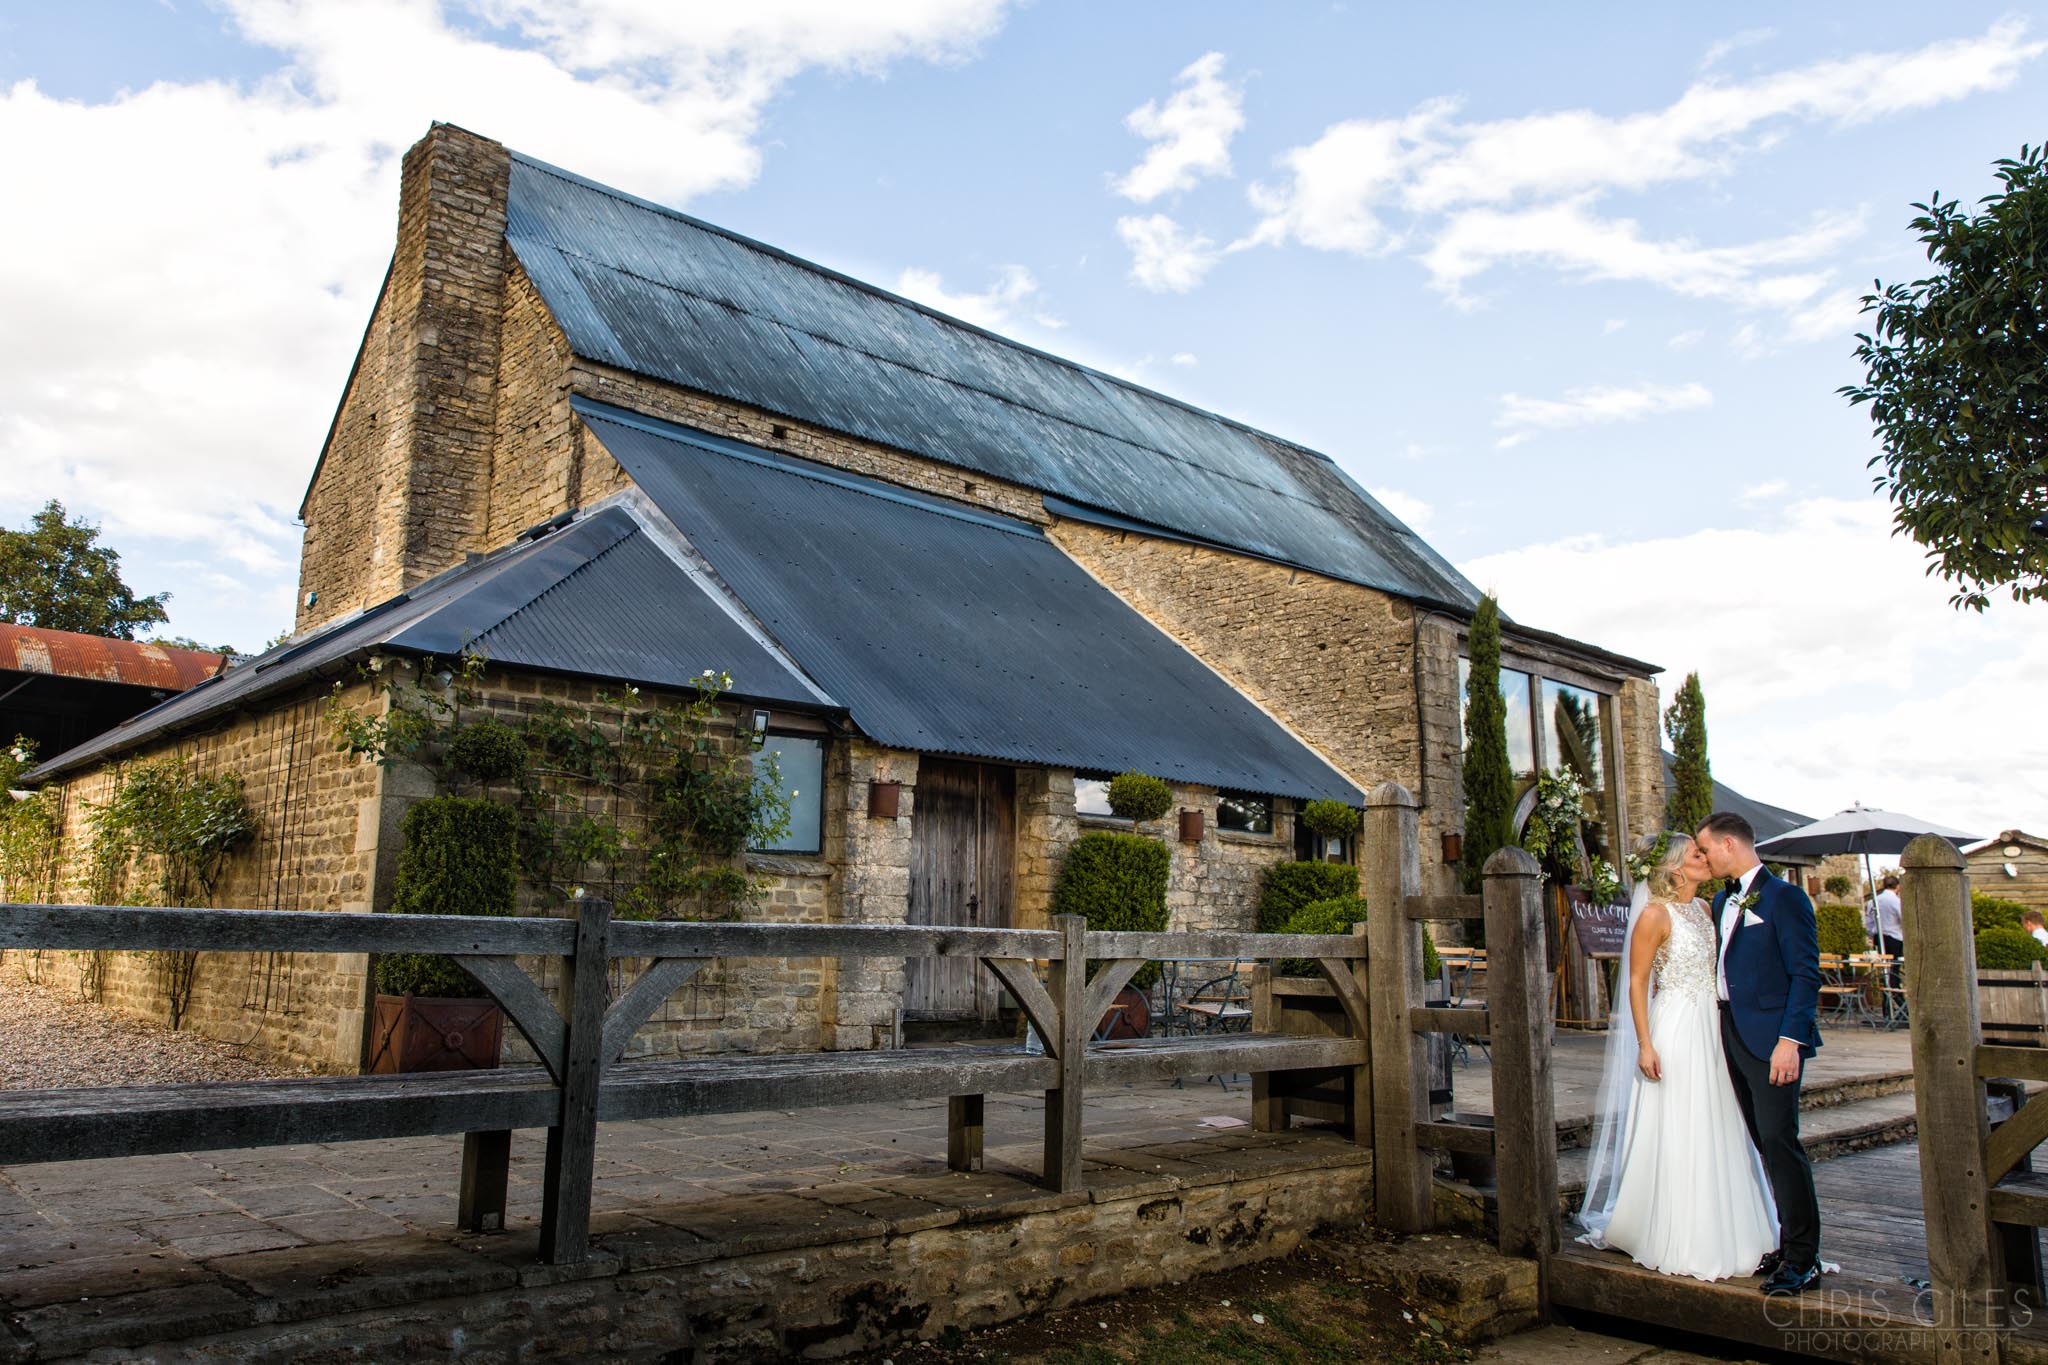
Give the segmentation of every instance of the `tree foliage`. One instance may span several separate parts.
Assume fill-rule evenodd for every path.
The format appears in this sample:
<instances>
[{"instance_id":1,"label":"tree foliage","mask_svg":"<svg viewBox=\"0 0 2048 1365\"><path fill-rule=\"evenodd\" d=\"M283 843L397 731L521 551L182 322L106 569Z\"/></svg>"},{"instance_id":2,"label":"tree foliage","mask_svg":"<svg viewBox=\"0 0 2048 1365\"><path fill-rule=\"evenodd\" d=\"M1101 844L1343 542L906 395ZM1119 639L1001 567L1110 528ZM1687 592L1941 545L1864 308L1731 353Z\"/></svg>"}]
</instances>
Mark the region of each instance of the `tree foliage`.
<instances>
[{"instance_id":1,"label":"tree foliage","mask_svg":"<svg viewBox=\"0 0 2048 1365\"><path fill-rule=\"evenodd\" d=\"M1513 842L1514 780L1507 747L1505 704L1500 691L1500 623L1497 599L1489 595L1480 600L1468 634L1469 679L1464 722L1463 781L1466 805L1462 852L1463 879L1469 892L1480 889L1484 863L1495 851Z\"/></svg>"},{"instance_id":2,"label":"tree foliage","mask_svg":"<svg viewBox=\"0 0 2048 1365\"><path fill-rule=\"evenodd\" d=\"M2048 535L2037 529L2048 516L2048 151L2023 145L2019 158L1995 163L2002 190L1982 200L1976 216L1934 193L1911 224L1924 244L1935 273L1909 283L1882 284L1862 304L1876 319L1855 353L1867 370L1865 383L1840 390L1854 405L1868 405L1883 449L1870 463L1893 504L1896 527L1930 550L1930 571L1958 586L1951 604L1982 611L1992 590L2006 589L2017 602L2048 598Z\"/></svg>"},{"instance_id":3,"label":"tree foliage","mask_svg":"<svg viewBox=\"0 0 2048 1365\"><path fill-rule=\"evenodd\" d=\"M120 577L118 552L98 543L99 528L83 519L70 520L62 503L53 499L21 530L0 528L0 619L20 625L133 640L137 628L165 622L167 593L139 598Z\"/></svg>"},{"instance_id":4,"label":"tree foliage","mask_svg":"<svg viewBox=\"0 0 2048 1365\"><path fill-rule=\"evenodd\" d=\"M1691 835L1714 810L1713 787L1707 742L1704 694L1697 673L1689 673L1664 715L1665 729L1674 749L1673 784L1667 803L1667 828Z\"/></svg>"}]
</instances>

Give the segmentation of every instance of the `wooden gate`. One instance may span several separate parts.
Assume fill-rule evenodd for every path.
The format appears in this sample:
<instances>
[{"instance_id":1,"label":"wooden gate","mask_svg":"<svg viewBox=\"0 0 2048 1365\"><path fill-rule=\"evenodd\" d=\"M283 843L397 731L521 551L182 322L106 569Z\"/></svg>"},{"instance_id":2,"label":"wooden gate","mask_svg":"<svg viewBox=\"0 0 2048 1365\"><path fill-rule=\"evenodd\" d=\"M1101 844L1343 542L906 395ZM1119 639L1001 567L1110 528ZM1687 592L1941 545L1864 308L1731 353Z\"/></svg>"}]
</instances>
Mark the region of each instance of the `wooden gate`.
<instances>
[{"instance_id":1,"label":"wooden gate","mask_svg":"<svg viewBox=\"0 0 2048 1365\"><path fill-rule=\"evenodd\" d=\"M1002 766L925 757L920 760L913 809L909 922L915 925L1008 928L1012 923L1015 822L1015 769ZM905 1015L911 1018L995 1018L1001 993L998 983L971 957L909 958L906 969Z\"/></svg>"}]
</instances>

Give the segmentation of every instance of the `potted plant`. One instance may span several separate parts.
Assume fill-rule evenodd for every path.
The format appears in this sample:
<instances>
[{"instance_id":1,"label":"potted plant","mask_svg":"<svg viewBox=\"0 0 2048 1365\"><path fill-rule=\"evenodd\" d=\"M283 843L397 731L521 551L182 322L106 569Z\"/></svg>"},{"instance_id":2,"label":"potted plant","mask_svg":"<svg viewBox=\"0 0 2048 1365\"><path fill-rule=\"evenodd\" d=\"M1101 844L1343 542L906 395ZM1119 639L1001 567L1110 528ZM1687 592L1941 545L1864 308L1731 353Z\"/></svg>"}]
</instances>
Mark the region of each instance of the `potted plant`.
<instances>
[{"instance_id":1,"label":"potted plant","mask_svg":"<svg viewBox=\"0 0 2048 1365\"><path fill-rule=\"evenodd\" d=\"M376 962L368 1071L374 1074L492 1068L498 1065L503 1037L503 1013L480 984L446 956L404 953L381 955ZM437 796L420 800L407 810L401 825L403 843L392 910L397 913L511 915L516 905L518 850L516 813L510 808L479 797Z\"/></svg>"},{"instance_id":2,"label":"potted plant","mask_svg":"<svg viewBox=\"0 0 2048 1365\"><path fill-rule=\"evenodd\" d=\"M1303 825L1319 838L1319 850L1327 860L1342 861L1346 842L1355 836L1361 824L1361 812L1341 802L1328 799L1317 799L1309 802L1304 806L1299 817Z\"/></svg>"}]
</instances>

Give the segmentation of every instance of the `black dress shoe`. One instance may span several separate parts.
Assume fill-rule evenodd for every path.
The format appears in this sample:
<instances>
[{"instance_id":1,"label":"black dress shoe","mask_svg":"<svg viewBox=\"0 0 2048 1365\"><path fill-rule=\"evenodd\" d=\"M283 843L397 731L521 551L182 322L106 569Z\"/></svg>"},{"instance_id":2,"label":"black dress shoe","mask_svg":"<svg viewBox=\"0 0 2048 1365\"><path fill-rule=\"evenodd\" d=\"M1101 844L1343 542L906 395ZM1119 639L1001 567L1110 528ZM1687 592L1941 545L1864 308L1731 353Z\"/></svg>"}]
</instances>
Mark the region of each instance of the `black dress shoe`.
<instances>
[{"instance_id":1,"label":"black dress shoe","mask_svg":"<svg viewBox=\"0 0 2048 1365\"><path fill-rule=\"evenodd\" d=\"M1754 1273L1758 1277L1767 1278L1775 1274L1782 1264L1784 1259L1782 1251L1774 1250L1764 1254L1759 1263Z\"/></svg>"},{"instance_id":2,"label":"black dress shoe","mask_svg":"<svg viewBox=\"0 0 2048 1365\"><path fill-rule=\"evenodd\" d=\"M1764 1283L1761 1288L1763 1294L1774 1297L1801 1293L1817 1285L1821 1278L1820 1266L1816 1263L1802 1269L1786 1264L1781 1264Z\"/></svg>"}]
</instances>

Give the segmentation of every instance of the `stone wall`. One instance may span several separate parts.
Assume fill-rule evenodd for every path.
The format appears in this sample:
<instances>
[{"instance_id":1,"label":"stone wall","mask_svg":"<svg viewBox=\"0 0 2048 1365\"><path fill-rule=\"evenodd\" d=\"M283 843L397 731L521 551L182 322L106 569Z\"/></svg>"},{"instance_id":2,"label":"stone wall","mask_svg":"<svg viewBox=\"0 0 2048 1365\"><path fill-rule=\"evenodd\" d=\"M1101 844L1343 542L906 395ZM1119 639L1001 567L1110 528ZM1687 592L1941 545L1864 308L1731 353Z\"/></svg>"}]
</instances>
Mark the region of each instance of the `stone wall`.
<instances>
[{"instance_id":1,"label":"stone wall","mask_svg":"<svg viewBox=\"0 0 2048 1365\"><path fill-rule=\"evenodd\" d=\"M1636 835L1663 829L1668 797L1661 758L1662 750L1661 713L1658 687L1653 679L1635 678L1623 682L1617 701L1619 709L1617 727L1623 737L1624 780L1629 826Z\"/></svg>"},{"instance_id":2,"label":"stone wall","mask_svg":"<svg viewBox=\"0 0 2048 1365\"><path fill-rule=\"evenodd\" d=\"M302 510L307 526L297 624L302 631L363 605L376 603L486 547L497 428L496 402L508 251L503 241L509 156L501 145L438 123L404 158L395 252L358 364Z\"/></svg>"},{"instance_id":3,"label":"stone wall","mask_svg":"<svg viewBox=\"0 0 2048 1365\"><path fill-rule=\"evenodd\" d=\"M258 828L255 837L229 860L212 902L220 908L364 912L372 907L382 773L337 753L324 715L326 694L311 690L281 699L262 712L234 717L210 733L150 745L124 757L124 763L177 754L203 773L239 775ZM366 960L362 955L202 953L197 960L182 1026L318 1070L347 1073L358 1069L366 988ZM96 998L126 1015L169 1022L166 989L156 962L138 953L77 954L46 953L35 967L42 979L89 988L92 968L103 968ZM75 904L87 900L86 868L90 853L89 807L108 798L116 768L111 764L66 777L57 783L64 806L62 899ZM124 891L130 901L153 902L146 868L138 868ZM363 705L373 700L366 686L349 693Z\"/></svg>"}]
</instances>

